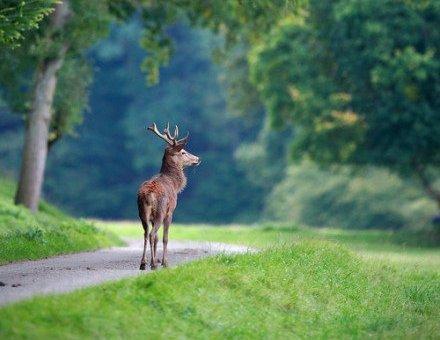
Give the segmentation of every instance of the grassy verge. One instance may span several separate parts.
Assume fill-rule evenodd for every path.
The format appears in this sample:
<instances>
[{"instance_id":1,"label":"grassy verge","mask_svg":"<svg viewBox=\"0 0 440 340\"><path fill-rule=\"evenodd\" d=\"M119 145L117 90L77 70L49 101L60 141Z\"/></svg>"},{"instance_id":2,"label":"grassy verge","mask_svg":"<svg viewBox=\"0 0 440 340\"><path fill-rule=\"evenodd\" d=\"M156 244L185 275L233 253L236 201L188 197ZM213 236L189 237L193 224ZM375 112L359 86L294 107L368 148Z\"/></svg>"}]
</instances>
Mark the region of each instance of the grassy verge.
<instances>
[{"instance_id":1,"label":"grassy verge","mask_svg":"<svg viewBox=\"0 0 440 340\"><path fill-rule=\"evenodd\" d=\"M33 214L26 209L13 204L14 185L6 180L0 178L0 264L23 259L36 259L58 254L89 250L121 243L113 233L96 228L92 222L72 218L64 214L49 204L42 202L38 212Z\"/></svg>"},{"instance_id":2,"label":"grassy verge","mask_svg":"<svg viewBox=\"0 0 440 340\"><path fill-rule=\"evenodd\" d=\"M409 268L364 261L345 247L326 241L305 241L288 246L270 248L262 253L233 256L219 256L192 263L170 270L162 270L153 274L87 289L63 296L39 298L0 309L0 338L19 338L31 335L35 338L253 338L367 338L435 338L440 332L440 275L438 270Z\"/></svg>"},{"instance_id":3,"label":"grassy verge","mask_svg":"<svg viewBox=\"0 0 440 340\"><path fill-rule=\"evenodd\" d=\"M192 225L172 225L170 229L170 238L182 240L203 240L247 245L262 248L275 245L310 240L322 240L331 241L348 247L363 257L375 261L381 260L403 264L412 264L422 266L440 267L440 248L433 246L434 237L430 240L425 240L426 234L421 235L407 232L397 232L378 230L351 230L331 228L310 228L294 226L257 226L253 227L240 225L226 226ZM142 237L142 228L138 222L119 222L97 221L97 226L125 237Z\"/></svg>"}]
</instances>

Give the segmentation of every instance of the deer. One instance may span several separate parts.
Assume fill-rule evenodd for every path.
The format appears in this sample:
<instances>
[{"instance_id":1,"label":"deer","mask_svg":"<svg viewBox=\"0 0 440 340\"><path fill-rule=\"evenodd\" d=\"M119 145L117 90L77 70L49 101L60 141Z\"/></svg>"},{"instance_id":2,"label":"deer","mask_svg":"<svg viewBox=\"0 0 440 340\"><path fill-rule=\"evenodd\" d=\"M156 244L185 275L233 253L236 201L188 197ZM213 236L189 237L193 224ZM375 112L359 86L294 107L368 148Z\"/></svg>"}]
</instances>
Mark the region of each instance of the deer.
<instances>
[{"instance_id":1,"label":"deer","mask_svg":"<svg viewBox=\"0 0 440 340\"><path fill-rule=\"evenodd\" d=\"M183 139L178 139L179 129L176 124L174 132L172 136L169 129L169 122L161 134L155 123L146 128L166 142L166 146L164 151L161 168L159 173L150 179L142 183L138 190L137 197L138 210L144 233L144 241L143 254L141 259L140 270L145 270L146 266L146 260L147 244L149 240L151 253L150 267L153 271L160 262L164 268L168 266L167 257L168 235L170 226L177 203L178 194L183 191L187 183L187 179L184 170L190 166L196 166L201 163L201 159L185 150L184 147L188 144L189 133ZM163 225L163 252L161 262L157 257L158 229ZM151 231L149 231L151 224Z\"/></svg>"}]
</instances>

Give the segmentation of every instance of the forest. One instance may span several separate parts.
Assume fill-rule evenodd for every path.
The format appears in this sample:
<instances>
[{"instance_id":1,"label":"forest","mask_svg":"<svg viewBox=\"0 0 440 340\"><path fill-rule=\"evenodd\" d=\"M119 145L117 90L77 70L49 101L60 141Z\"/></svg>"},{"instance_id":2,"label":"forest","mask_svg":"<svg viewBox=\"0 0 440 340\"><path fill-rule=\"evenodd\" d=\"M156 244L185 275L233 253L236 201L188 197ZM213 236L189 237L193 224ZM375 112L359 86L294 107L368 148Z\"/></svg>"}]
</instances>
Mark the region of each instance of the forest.
<instances>
[{"instance_id":1,"label":"forest","mask_svg":"<svg viewBox=\"0 0 440 340\"><path fill-rule=\"evenodd\" d=\"M439 113L434 84L438 83L438 62L435 47L439 37L435 29L435 2L422 6L401 4L399 10L391 2L377 8L374 0L357 8L356 1L348 1L343 13L331 17L326 9L339 13L338 5L321 4L310 1L311 16L302 8L280 21L267 38L261 37L254 46L243 39L229 48L227 39L205 28L199 28L183 17L164 28L164 33L173 43L169 63L160 66L158 81L153 84L145 79L148 71L141 71L149 52L138 45L143 36L142 19L136 14L126 23L112 23L108 37L91 44L62 67L59 82L69 84L55 95L55 105L59 107L52 125L52 134L63 136L50 146L43 190L45 198L77 216L88 216L109 219L136 219L135 193L139 184L159 170L161 147L144 129L152 121L162 125L169 121L190 132L190 149L204 159L203 166L189 171L189 183L176 216L177 221L223 223L266 220L291 221L314 226L332 225L347 228L429 228L437 210L433 195L426 195L421 180L406 159L426 153L423 166L432 184L431 189L436 190L439 134ZM26 115L25 102L17 103L14 95L23 80L9 77L14 55L21 52L19 48L12 51L3 51L2 86L3 99L0 124L0 163L3 173L13 178L18 177ZM375 79L368 79L356 65L359 54L348 55L343 49L353 39L345 29L358 16L366 19L350 29L363 33L362 39L376 43L364 50L362 55ZM331 44L342 46L331 62L352 68L351 73L332 76L327 55L332 49ZM353 111L355 107L363 112L378 111L372 119L372 132L363 129L360 119ZM392 85L381 80L383 75L396 78L403 93L390 93L385 90ZM412 33L422 23L429 33L424 38ZM388 20L372 24L367 20L378 12ZM363 105L377 92L384 96L372 105ZM391 53L399 53L399 57L388 64L381 62ZM413 20L400 31L386 32L406 21ZM332 36L324 36L321 32L331 32L331 26L343 27ZM374 138L376 146L365 140L359 144L359 138ZM429 84L432 93L419 92ZM400 18L392 15L396 10L402 11ZM74 92L63 99L64 91ZM303 40L312 36L306 45ZM396 157L406 158L396 162Z\"/></svg>"}]
</instances>

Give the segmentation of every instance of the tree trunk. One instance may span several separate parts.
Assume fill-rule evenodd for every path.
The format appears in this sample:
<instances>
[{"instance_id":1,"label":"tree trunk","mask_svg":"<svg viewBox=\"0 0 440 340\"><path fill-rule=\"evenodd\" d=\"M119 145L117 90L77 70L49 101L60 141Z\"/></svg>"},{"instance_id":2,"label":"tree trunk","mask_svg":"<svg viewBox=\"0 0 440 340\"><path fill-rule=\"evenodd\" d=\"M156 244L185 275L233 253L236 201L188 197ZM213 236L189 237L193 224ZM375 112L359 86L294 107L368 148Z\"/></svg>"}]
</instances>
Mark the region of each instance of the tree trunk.
<instances>
[{"instance_id":1,"label":"tree trunk","mask_svg":"<svg viewBox=\"0 0 440 340\"><path fill-rule=\"evenodd\" d=\"M38 66L33 96L32 109L27 120L20 174L17 191L15 199L15 204L22 204L33 211L37 211L42 188L47 155L48 147L48 137L50 125L52 107L57 81L57 72L62 66L67 49L67 45L61 45L56 57L49 58L42 61ZM68 1L66 0L62 3L57 5L51 19L51 24L48 30L53 33L63 28L69 15Z\"/></svg>"}]
</instances>

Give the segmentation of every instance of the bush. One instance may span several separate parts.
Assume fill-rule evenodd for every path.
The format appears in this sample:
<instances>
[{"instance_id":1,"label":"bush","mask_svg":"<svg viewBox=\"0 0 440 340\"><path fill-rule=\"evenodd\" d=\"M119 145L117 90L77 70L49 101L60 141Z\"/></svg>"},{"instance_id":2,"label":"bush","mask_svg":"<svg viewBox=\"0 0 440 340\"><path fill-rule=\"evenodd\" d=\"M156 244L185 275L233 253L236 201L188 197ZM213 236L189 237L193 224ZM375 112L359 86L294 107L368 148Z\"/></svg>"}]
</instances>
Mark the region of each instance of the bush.
<instances>
[{"instance_id":1,"label":"bush","mask_svg":"<svg viewBox=\"0 0 440 340\"><path fill-rule=\"evenodd\" d=\"M305 162L288 168L286 177L274 188L267 200L264 215L267 220L290 221L315 226L336 226L346 228L370 228L399 229L404 228L413 229L430 228L432 216L436 213L435 204L424 196L416 186L382 169L371 168L355 173L347 168L342 168L337 171L324 170L309 162Z\"/></svg>"}]
</instances>

